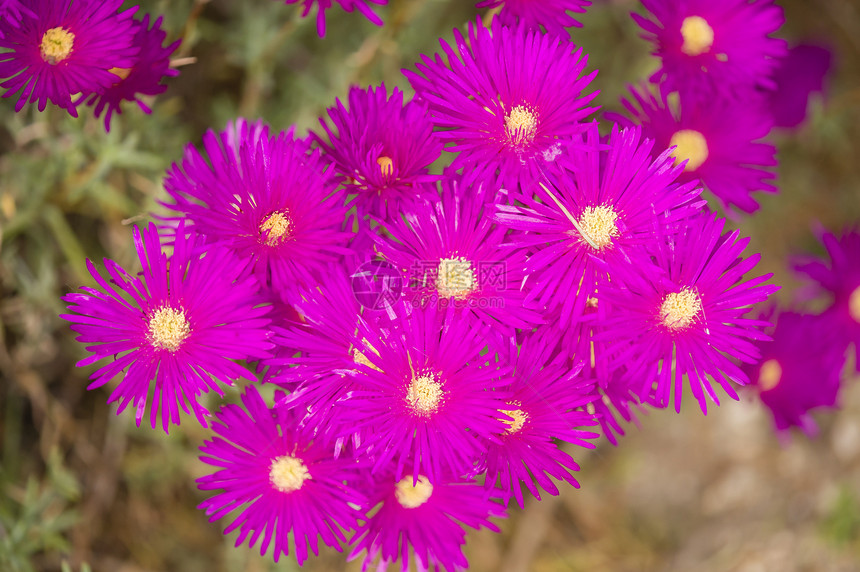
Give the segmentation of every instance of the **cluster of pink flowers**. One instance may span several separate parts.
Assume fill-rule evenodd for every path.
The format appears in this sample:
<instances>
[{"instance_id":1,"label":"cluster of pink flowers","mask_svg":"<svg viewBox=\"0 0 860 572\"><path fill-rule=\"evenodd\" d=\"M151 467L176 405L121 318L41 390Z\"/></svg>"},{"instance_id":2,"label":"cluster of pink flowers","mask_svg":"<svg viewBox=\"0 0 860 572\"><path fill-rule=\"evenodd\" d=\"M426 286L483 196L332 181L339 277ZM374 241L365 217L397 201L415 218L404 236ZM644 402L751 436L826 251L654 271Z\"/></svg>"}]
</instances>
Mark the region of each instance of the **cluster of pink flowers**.
<instances>
[{"instance_id":1,"label":"cluster of pink flowers","mask_svg":"<svg viewBox=\"0 0 860 572\"><path fill-rule=\"evenodd\" d=\"M145 113L151 112L140 96L154 96L167 90L161 82L163 78L177 75L178 71L170 68L170 57L179 45L179 41L163 47L166 33L161 30L161 17L151 23L148 15L139 20L133 18L138 7L120 11L122 0L0 0L0 47L6 50L0 54L0 77L4 90L3 97L18 97L15 108L18 112L28 103L37 103L39 111L44 111L49 101L77 118L77 107L84 103L94 108L95 117L104 116L105 129L109 130L112 113L121 113L121 101L135 101Z\"/></svg>"},{"instance_id":2,"label":"cluster of pink flowers","mask_svg":"<svg viewBox=\"0 0 860 572\"><path fill-rule=\"evenodd\" d=\"M66 295L68 319L91 355L79 365L102 364L92 375L92 388L122 377L109 399L166 430L180 422L180 407L216 433L201 449L203 461L215 469L197 483L212 495L200 505L213 520L235 513L225 532L239 530L237 542L296 556L300 564L322 543L385 568L464 569L465 527L498 529L489 519L503 516L510 501L559 492L552 479L578 486L573 474L579 467L561 442L594 448L597 427L614 443L638 408L680 408L686 388L702 410L762 377L761 352L770 320L750 315L778 289L754 271L760 255L743 255L748 242L706 206L698 177L723 201L750 210L750 192L764 187L774 148L758 141L770 127L755 108L738 102L770 89L785 43L770 38L783 19L771 1L645 0L655 20L638 17L663 59L659 92L634 91L641 126L596 123L586 57L564 34L589 3L578 0L481 2L501 10L488 26L478 19L404 73L416 94L410 99L399 89L355 87L320 120L321 129L305 138L242 118L204 136L202 151L191 146L166 175L164 210L154 223L134 234L143 273L134 276L106 259L107 278L89 262L97 287ZM244 379L241 401L211 415L198 400ZM806 272L830 288L825 272L812 265ZM836 300L854 313L855 290ZM680 91L683 111L669 109L670 94ZM363 1L339 3L369 14ZM434 169L445 150L451 165Z\"/></svg>"}]
</instances>

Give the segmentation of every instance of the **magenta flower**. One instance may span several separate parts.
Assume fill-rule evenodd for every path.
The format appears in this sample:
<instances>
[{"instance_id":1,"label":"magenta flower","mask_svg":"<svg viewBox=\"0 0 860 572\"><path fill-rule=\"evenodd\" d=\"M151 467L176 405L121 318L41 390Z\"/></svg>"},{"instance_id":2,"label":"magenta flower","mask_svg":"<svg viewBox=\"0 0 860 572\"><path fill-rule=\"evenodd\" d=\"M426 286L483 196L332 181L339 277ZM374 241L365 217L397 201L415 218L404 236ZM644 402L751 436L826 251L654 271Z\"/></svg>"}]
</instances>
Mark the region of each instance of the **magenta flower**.
<instances>
[{"instance_id":1,"label":"magenta flower","mask_svg":"<svg viewBox=\"0 0 860 572\"><path fill-rule=\"evenodd\" d=\"M485 202L493 193L485 183L475 183L471 188L458 176L453 174L443 181L442 197L417 206L388 223L380 221L387 231L385 237L376 236L379 255L399 268L408 279L405 299L417 306L452 307L475 316L485 323L509 336L513 334L515 328L530 328L543 321L537 307L525 303L526 294L522 290L526 261L524 253L513 250L505 241L506 229L492 223L494 204Z\"/></svg>"},{"instance_id":2,"label":"magenta flower","mask_svg":"<svg viewBox=\"0 0 860 572\"><path fill-rule=\"evenodd\" d=\"M499 533L499 528L488 519L506 517L505 512L500 505L486 498L482 487L472 482L447 476L431 479L421 474L414 479L410 475L399 479L389 472L375 481L371 490L369 506L380 506L359 528L349 543L356 546L349 556L350 561L365 551L363 571L379 558L378 571L384 572L399 561L399 569L404 572L414 569L421 572L445 570L450 571L467 569L468 563L461 548L465 543L465 525L474 529L486 528ZM414 556L414 568L411 565L410 553Z\"/></svg>"},{"instance_id":3,"label":"magenta flower","mask_svg":"<svg viewBox=\"0 0 860 572\"><path fill-rule=\"evenodd\" d=\"M327 140L312 132L311 136L335 163L341 184L345 185L347 194L356 194L355 203L361 214L370 214L386 218L394 215L416 201L436 194L435 183L440 177L429 174L429 167L441 154L442 144L434 137L425 104L414 101L404 104L402 91L394 87L390 98L384 85L377 88L351 88L349 94L349 110L337 99L337 106L327 110L332 126L320 117L320 122L327 135Z\"/></svg>"},{"instance_id":4,"label":"magenta flower","mask_svg":"<svg viewBox=\"0 0 860 572\"><path fill-rule=\"evenodd\" d=\"M483 441L503 432L505 427L497 412L504 407L507 394L500 388L508 382L509 367L497 362L493 353L482 355L486 345L487 328L479 326L471 319L456 318L453 308L442 314L434 308L416 309L404 303L392 307L397 316L390 326L382 327L360 323L353 345L365 358L355 364L355 388L339 415L352 420L354 430L360 434L363 448L359 453L373 458L373 470L377 471L393 463L396 478L421 474L436 480L444 471L460 475L469 473L475 463L485 452Z\"/></svg>"},{"instance_id":5,"label":"magenta flower","mask_svg":"<svg viewBox=\"0 0 860 572\"><path fill-rule=\"evenodd\" d=\"M307 17L311 10L316 6L317 29L319 37L324 37L326 33L326 27L325 12L332 7L334 2L347 12L351 12L356 9L371 22L378 26L382 26L383 22L371 9L367 4L386 5L389 0L284 0L286 5L302 3L302 17Z\"/></svg>"},{"instance_id":6,"label":"magenta flower","mask_svg":"<svg viewBox=\"0 0 860 572\"><path fill-rule=\"evenodd\" d=\"M810 257L798 260L794 268L812 282L804 294L808 297L824 294L833 298L832 302L820 318L835 336L834 343L844 350L850 344L854 344L856 369L860 373L860 232L856 229L847 229L839 238L831 233L822 233L820 239L826 249L828 261Z\"/></svg>"},{"instance_id":7,"label":"magenta flower","mask_svg":"<svg viewBox=\"0 0 860 572\"><path fill-rule=\"evenodd\" d=\"M527 28L538 31L544 30L549 34L566 36L566 28L583 26L583 25L568 13L572 12L581 14L586 12L586 8L591 5L591 0L481 0L476 4L476 8L495 8L502 7L498 15L502 24L506 26L515 26L523 23Z\"/></svg>"},{"instance_id":8,"label":"magenta flower","mask_svg":"<svg viewBox=\"0 0 860 572\"><path fill-rule=\"evenodd\" d=\"M7 26L14 27L18 27L24 15L36 18L36 14L18 0L0 0L0 39L5 38L3 30Z\"/></svg>"},{"instance_id":9,"label":"magenta flower","mask_svg":"<svg viewBox=\"0 0 860 572\"><path fill-rule=\"evenodd\" d=\"M294 390L284 399L283 404L308 412L302 423L310 427L326 440L347 438L356 432L350 417L341 414L340 405L347 404L352 391L356 388L355 373L356 363L370 364L361 347L355 347L355 336L359 323L363 321L370 327L388 322L385 316L376 316L358 303L351 289L351 281L342 268L333 266L324 276L317 288L309 289L294 306L303 318L300 322L284 323L274 326L272 340L278 347L278 355L264 362L273 368L281 369L269 380Z\"/></svg>"},{"instance_id":10,"label":"magenta flower","mask_svg":"<svg viewBox=\"0 0 860 572\"><path fill-rule=\"evenodd\" d=\"M21 21L3 18L0 23L0 48L6 48L0 55L0 78L6 79L0 85L6 90L2 97L17 97L15 110L20 111L26 103L38 102L38 110L43 112L49 100L76 117L77 113L71 97L79 93L86 96L110 88L118 78L111 70L117 68L130 68L134 63L139 48L133 44L134 24L132 17L137 7L117 13L122 4L122 0L83 1L63 0L32 0L25 11L15 12Z\"/></svg>"},{"instance_id":11,"label":"magenta flower","mask_svg":"<svg viewBox=\"0 0 860 572\"><path fill-rule=\"evenodd\" d=\"M680 411L683 380L687 378L694 397L704 413L707 408L705 394L718 405L719 399L711 384L714 380L732 399L738 399L732 384L746 385L750 379L732 360L748 363L758 361L759 353L753 341L769 339L761 330L768 322L744 317L754 304L765 301L779 287L763 284L771 274L744 280L745 274L753 269L761 256L740 257L750 239L738 239L739 231L723 234L724 220L707 214L689 223L687 229L654 250L656 264L619 268L613 275L613 280L602 291L601 300L606 300L611 306L599 337L609 344L609 355L626 367L641 399L660 407L668 407L672 395L676 411Z\"/></svg>"},{"instance_id":12,"label":"magenta flower","mask_svg":"<svg viewBox=\"0 0 860 572\"><path fill-rule=\"evenodd\" d=\"M665 96L659 97L646 88L641 90L631 87L632 100L621 99L634 123L642 125L644 135L655 140L656 148L675 147L672 152L678 163L685 161L683 174L678 178L682 182L699 179L727 208L734 207L749 213L758 209L760 204L751 196L753 192L777 193L778 189L770 182L776 176L772 168L777 165L775 146L760 140L768 135L772 126L772 118L761 98L754 98L742 105L719 96L700 103L682 96L679 107L672 109Z\"/></svg>"},{"instance_id":13,"label":"magenta flower","mask_svg":"<svg viewBox=\"0 0 860 572\"><path fill-rule=\"evenodd\" d=\"M552 328L543 328L534 333L509 339L502 358L514 365L513 381L508 389L511 396L499 413L506 426L495 442L488 443L485 484L489 487L499 486L505 505L513 495L520 507L524 504L522 484L539 500L539 487L556 496L559 491L551 478L565 481L578 488L579 484L571 473L580 469L572 457L560 447L557 440L593 449L594 444L588 441L600 435L578 428L596 423L594 416L580 410L596 398L592 393L593 381L583 379L580 375L582 364L571 367L565 354L556 351L558 333Z\"/></svg>"},{"instance_id":14,"label":"magenta flower","mask_svg":"<svg viewBox=\"0 0 860 572\"><path fill-rule=\"evenodd\" d=\"M541 185L536 195L530 190L515 194L511 205L498 205L495 220L514 231L510 243L530 253L527 263L526 301L557 311L560 326L565 329L583 316L589 301L618 267L640 262L648 258L642 247L656 240L661 225L667 228L696 214L705 202L696 200L700 192L693 183L679 184L675 182L682 169L672 167L672 159L666 151L652 160L653 141L641 139L639 129L612 130L608 146L600 144L597 125L591 123L583 144L572 145L568 150L574 170L561 171Z\"/></svg>"},{"instance_id":15,"label":"magenta flower","mask_svg":"<svg viewBox=\"0 0 860 572\"><path fill-rule=\"evenodd\" d=\"M813 316L784 312L778 316L773 333L773 341L759 343L762 355L760 363L743 366L762 402L772 413L777 431L784 431L793 426L799 427L811 437L817 432L817 426L809 414L810 410L821 407L836 407L841 375L845 360L845 346L837 342L826 317Z\"/></svg>"},{"instance_id":16,"label":"magenta flower","mask_svg":"<svg viewBox=\"0 0 860 572\"><path fill-rule=\"evenodd\" d=\"M787 56L780 61L780 65L774 73L776 89L768 94L769 109L774 117L774 124L778 127L795 128L802 124L807 116L808 103L812 94L818 92L825 92L827 75L832 72L833 60L833 52L825 47L807 44L798 44L789 50Z\"/></svg>"},{"instance_id":17,"label":"magenta flower","mask_svg":"<svg viewBox=\"0 0 860 572\"><path fill-rule=\"evenodd\" d=\"M211 242L227 244L244 262L249 260L260 281L288 300L299 295L301 289L316 286L326 265L349 253L346 243L352 234L342 230L345 213L343 198L318 151L309 153L307 143L295 139L293 129L270 137L267 129L241 121L220 133L209 131L204 135L203 142L208 159L190 144L181 165L174 164L168 171L164 186L174 202L161 204L180 214L173 219L184 219Z\"/></svg>"},{"instance_id":18,"label":"magenta flower","mask_svg":"<svg viewBox=\"0 0 860 572\"><path fill-rule=\"evenodd\" d=\"M162 17L157 18L150 29L149 22L149 15L145 15L142 21L135 21L133 41L133 45L140 49L134 63L130 68L115 68L111 70L119 79L111 86L89 96L81 98L74 103L79 104L86 99L86 104L94 107L94 114L97 119L105 112L104 122L106 130L110 131L110 121L113 113L121 114L121 101L133 101L148 115L152 110L140 99L139 95L154 96L164 92L168 87L160 83L164 77L174 77L179 74L178 70L170 68L170 55L180 46L181 40L177 40L166 47L161 47L167 35L161 28Z\"/></svg>"},{"instance_id":19,"label":"magenta flower","mask_svg":"<svg viewBox=\"0 0 860 572\"><path fill-rule=\"evenodd\" d=\"M169 259L162 252L156 227L151 223L142 236L137 228L134 232L136 249L143 268L142 277L133 276L108 259L104 263L110 279L105 279L88 260L88 268L101 289L82 287L83 293L70 293L63 297L71 313L63 315L92 355L76 365L87 366L104 359L112 360L93 372L88 390L100 387L124 371L123 377L107 402L119 401L118 414L130 404L136 409L136 420L138 427L150 402L150 423L154 427L160 415L164 431L171 424L180 424L179 407L188 414L190 408L203 426L208 412L198 401L200 395L212 390L223 396L222 384L231 384L234 379L256 380L254 375L233 361L266 357L272 346L268 341L269 306L260 305L257 280L244 274L243 265L224 248L208 245L203 256L204 239L193 233L188 237L181 225L177 231L173 254Z\"/></svg>"},{"instance_id":20,"label":"magenta flower","mask_svg":"<svg viewBox=\"0 0 860 572\"><path fill-rule=\"evenodd\" d=\"M236 547L246 542L253 548L260 539L260 554L264 555L274 540L274 562L282 555L289 555L292 543L299 566L308 558L308 547L314 555L318 555L318 540L339 551L346 540L344 532L356 529L365 503L365 497L346 483L358 479L358 464L350 458L333 458L333 451L316 443L296 426L299 420L291 409L283 407L269 409L255 387L251 384L242 396L243 408L237 405L225 405L217 415L212 427L217 436L200 446L202 462L218 468L214 473L197 479L198 487L205 491L219 491L199 504L213 522L241 509L225 530L225 535L239 529Z\"/></svg>"},{"instance_id":21,"label":"magenta flower","mask_svg":"<svg viewBox=\"0 0 860 572\"><path fill-rule=\"evenodd\" d=\"M651 78L652 83L660 83L665 94L674 91L687 92L706 99L716 93L742 94L756 87L773 90L776 86L771 76L788 50L784 40L771 37L782 25L785 19L782 8L770 0L643 0L642 4L652 14L647 18L633 13L634 19L644 31L643 37L655 45L654 55L661 58L662 66Z\"/></svg>"},{"instance_id":22,"label":"magenta flower","mask_svg":"<svg viewBox=\"0 0 860 572\"><path fill-rule=\"evenodd\" d=\"M537 180L540 166L552 163L559 155L560 143L584 130L583 119L597 109L585 107L598 93L582 94L597 72L583 76L587 61L581 49L574 49L568 41L527 30L524 26L506 28L494 19L491 29L486 28L480 21L468 25L468 41L459 30L454 30L456 49L442 41L444 56L437 54L433 59L423 55L416 72L404 70L418 97L428 102L437 136L448 145L447 150L457 154L450 166L471 177L495 179L503 187L514 189L517 183L530 184Z\"/></svg>"}]
</instances>

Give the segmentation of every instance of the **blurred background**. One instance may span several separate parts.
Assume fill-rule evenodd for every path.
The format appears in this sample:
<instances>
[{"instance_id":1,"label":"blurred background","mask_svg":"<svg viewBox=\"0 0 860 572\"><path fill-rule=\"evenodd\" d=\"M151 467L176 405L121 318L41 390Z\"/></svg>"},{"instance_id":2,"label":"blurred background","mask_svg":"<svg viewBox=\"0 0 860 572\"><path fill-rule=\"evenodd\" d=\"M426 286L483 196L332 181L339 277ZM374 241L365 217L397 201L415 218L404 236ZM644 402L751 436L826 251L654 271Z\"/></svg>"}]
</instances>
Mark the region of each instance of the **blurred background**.
<instances>
[{"instance_id":1,"label":"blurred background","mask_svg":"<svg viewBox=\"0 0 860 572\"><path fill-rule=\"evenodd\" d=\"M188 141L198 145L206 128L220 129L234 117L263 118L277 130L295 124L301 135L353 84L409 87L398 71L439 48L437 40L476 16L472 0L392 0L378 11L386 25L378 29L358 15L331 9L326 39L317 38L314 19L299 20L297 7L270 0L150 0L139 2L143 12L164 16L169 39L185 38L177 58L194 58L156 101L151 117L128 105L114 120L110 134L82 108L79 120L55 109L14 113L11 99L0 102L0 467L0 571L67 570L220 572L298 569L289 558L278 565L222 535L222 523L210 523L195 507L203 498L193 482L206 471L195 454L208 432L189 421L169 434L134 426L132 414L117 415L106 403L110 388L86 391L88 370L73 367L85 354L60 318L62 294L91 283L84 260L108 257L136 270L130 226L147 221L163 195L161 177ZM651 412L614 447L603 440L595 451L576 451L582 487L512 510L500 533L471 533L466 551L474 571L860 571L860 388L852 379L843 390L840 410L816 415L822 430L814 440L795 432L783 443L774 435L769 415L751 394L712 410L706 418L691 406L682 413ZM860 220L860 5L856 0L780 0L788 18L782 37L821 44L835 51L826 97L813 99L808 120L799 130L774 132L780 160L780 195L760 197L761 211L736 223L753 239L749 252L763 252L762 271L773 272L787 302L797 284L785 266L791 254L820 251L812 232L814 223L836 231ZM597 0L572 38L589 52L603 109L614 109L626 83L646 79L657 66L629 15L639 2ZM311 571L361 569L331 549L304 566Z\"/></svg>"}]
</instances>

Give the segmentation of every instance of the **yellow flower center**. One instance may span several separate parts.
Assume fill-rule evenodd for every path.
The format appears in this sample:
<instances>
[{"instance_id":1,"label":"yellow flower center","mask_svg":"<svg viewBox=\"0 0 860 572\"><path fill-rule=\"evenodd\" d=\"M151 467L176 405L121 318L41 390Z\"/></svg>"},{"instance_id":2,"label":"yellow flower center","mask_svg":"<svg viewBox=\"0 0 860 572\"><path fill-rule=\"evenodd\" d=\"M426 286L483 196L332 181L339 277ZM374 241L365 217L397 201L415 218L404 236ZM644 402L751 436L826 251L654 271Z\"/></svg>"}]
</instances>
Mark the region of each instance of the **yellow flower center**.
<instances>
[{"instance_id":1,"label":"yellow flower center","mask_svg":"<svg viewBox=\"0 0 860 572\"><path fill-rule=\"evenodd\" d=\"M518 433L523 427L528 418L528 414L519 408L520 403L516 402L508 402L507 405L516 409L505 409L499 410L499 412L512 418L513 419L501 419L508 427L505 434L512 435Z\"/></svg>"},{"instance_id":2,"label":"yellow flower center","mask_svg":"<svg viewBox=\"0 0 860 572\"><path fill-rule=\"evenodd\" d=\"M190 327L183 311L164 306L151 314L149 318L147 340L157 349L165 349L172 352L176 351L190 334Z\"/></svg>"},{"instance_id":3,"label":"yellow flower center","mask_svg":"<svg viewBox=\"0 0 860 572\"><path fill-rule=\"evenodd\" d=\"M379 165L381 172L383 176L390 176L393 174L394 166L393 160L387 156L382 156L377 159L377 164Z\"/></svg>"},{"instance_id":4,"label":"yellow flower center","mask_svg":"<svg viewBox=\"0 0 860 572\"><path fill-rule=\"evenodd\" d=\"M583 237L594 249L599 250L612 243L612 238L618 236L617 221L618 215L612 207L608 206L598 206L596 207L587 207L583 212L578 222L580 232L584 235Z\"/></svg>"},{"instance_id":5,"label":"yellow flower center","mask_svg":"<svg viewBox=\"0 0 860 572\"><path fill-rule=\"evenodd\" d=\"M130 74L132 70L131 68L112 68L107 71L119 77L119 80L115 83L118 83L126 79Z\"/></svg>"},{"instance_id":6,"label":"yellow flower center","mask_svg":"<svg viewBox=\"0 0 860 572\"><path fill-rule=\"evenodd\" d=\"M477 289L477 279L471 263L464 257L442 258L438 265L435 285L438 293L441 297L463 299Z\"/></svg>"},{"instance_id":7,"label":"yellow flower center","mask_svg":"<svg viewBox=\"0 0 860 572\"><path fill-rule=\"evenodd\" d=\"M660 310L660 317L663 324L671 330L676 331L688 327L702 310L702 305L701 300L697 293L690 289L684 289L678 292L668 294L663 301Z\"/></svg>"},{"instance_id":8,"label":"yellow flower center","mask_svg":"<svg viewBox=\"0 0 860 572\"><path fill-rule=\"evenodd\" d=\"M505 117L505 122L506 134L510 143L517 145L527 144L532 142L535 137L537 129L537 116L525 106L520 105L513 108Z\"/></svg>"},{"instance_id":9,"label":"yellow flower center","mask_svg":"<svg viewBox=\"0 0 860 572\"><path fill-rule=\"evenodd\" d=\"M431 374L424 374L416 377L413 377L407 389L406 401L414 413L423 416L427 416L436 411L441 401L444 394L442 385L435 375Z\"/></svg>"},{"instance_id":10,"label":"yellow flower center","mask_svg":"<svg viewBox=\"0 0 860 572\"><path fill-rule=\"evenodd\" d=\"M767 391L772 389L777 386L781 379L782 375L782 367L776 359L769 359L762 364L759 371L758 383L759 385L760 391Z\"/></svg>"},{"instance_id":11,"label":"yellow flower center","mask_svg":"<svg viewBox=\"0 0 860 572\"><path fill-rule=\"evenodd\" d=\"M683 39L682 52L691 56L697 56L710 51L714 41L714 31L705 19L699 16L691 16L684 19L681 26L681 32Z\"/></svg>"},{"instance_id":12,"label":"yellow flower center","mask_svg":"<svg viewBox=\"0 0 860 572\"><path fill-rule=\"evenodd\" d=\"M709 155L709 151L707 143L702 133L694 130L685 130L678 130L672 137L670 141L670 147L675 146L674 156L676 157L675 165L678 165L686 159L685 172L695 171L706 161Z\"/></svg>"},{"instance_id":13,"label":"yellow flower center","mask_svg":"<svg viewBox=\"0 0 860 572\"><path fill-rule=\"evenodd\" d=\"M419 507L428 501L432 494L433 490L433 485L426 476L419 475L417 481L413 483L413 477L409 476L405 477L398 482L395 489L395 495L397 500L404 508L411 509Z\"/></svg>"},{"instance_id":14,"label":"yellow flower center","mask_svg":"<svg viewBox=\"0 0 860 572\"><path fill-rule=\"evenodd\" d=\"M61 27L55 27L46 31L41 39L40 48L41 55L44 61L51 65L56 65L69 57L73 49L75 35L71 32Z\"/></svg>"},{"instance_id":15,"label":"yellow flower center","mask_svg":"<svg viewBox=\"0 0 860 572\"><path fill-rule=\"evenodd\" d=\"M275 211L267 216L262 222L259 227L260 237L261 242L269 246L276 246L288 238L293 226L291 220L285 211Z\"/></svg>"},{"instance_id":16,"label":"yellow flower center","mask_svg":"<svg viewBox=\"0 0 860 572\"><path fill-rule=\"evenodd\" d=\"M849 300L849 314L856 322L860 322L860 286L856 287L850 295Z\"/></svg>"},{"instance_id":17,"label":"yellow flower center","mask_svg":"<svg viewBox=\"0 0 860 572\"><path fill-rule=\"evenodd\" d=\"M271 463L269 476L271 484L278 490L285 493L293 492L300 489L305 481L312 478L306 466L300 459L287 455L276 457Z\"/></svg>"}]
</instances>

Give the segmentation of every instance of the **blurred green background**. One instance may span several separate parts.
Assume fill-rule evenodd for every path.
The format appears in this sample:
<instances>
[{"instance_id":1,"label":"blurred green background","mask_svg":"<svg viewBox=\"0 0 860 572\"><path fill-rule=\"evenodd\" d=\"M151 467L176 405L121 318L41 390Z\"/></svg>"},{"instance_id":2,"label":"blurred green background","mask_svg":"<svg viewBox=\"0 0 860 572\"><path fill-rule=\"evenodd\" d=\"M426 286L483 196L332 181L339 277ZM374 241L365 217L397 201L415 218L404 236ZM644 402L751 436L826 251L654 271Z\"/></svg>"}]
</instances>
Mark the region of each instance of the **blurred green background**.
<instances>
[{"instance_id":1,"label":"blurred green background","mask_svg":"<svg viewBox=\"0 0 860 572\"><path fill-rule=\"evenodd\" d=\"M326 39L317 38L314 19L299 20L297 7L269 0L155 0L140 2L142 11L164 16L169 38L185 38L177 58L192 58L147 116L130 105L114 121L110 135L82 107L79 120L54 109L14 113L11 99L0 102L0 490L0 571L83 570L215 572L297 569L289 559L277 565L221 535L222 523L210 524L195 507L203 497L192 482L206 471L195 455L207 432L189 421L170 434L135 428L131 414L117 417L106 403L109 388L86 392L88 372L73 366L85 354L58 315L63 309L59 296L90 282L83 260L108 257L136 269L130 225L147 221L163 194L160 178L188 142L199 143L204 132L238 116L264 119L277 130L295 124L302 135L352 84L409 87L398 71L437 49L437 37L451 38L451 29L476 16L471 0L394 0L378 11L387 24L379 29L357 15L331 9ZM579 452L582 487L512 511L500 534L472 533L467 550L474 571L817 571L860 570L860 391L853 382L845 387L840 412L820 415L821 435L813 441L797 434L783 446L772 433L769 417L749 394L703 416L689 406L684 413L652 412L615 448L603 441L595 452ZM782 0L788 18L782 36L828 43L837 53L827 101L813 101L809 122L797 132L775 134L780 160L781 195L760 197L762 210L739 224L754 239L750 250L763 253L762 267L784 288L780 296L789 301L795 283L785 267L791 253L819 251L811 230L816 221L833 230L860 220L860 5L854 0ZM613 110L626 83L647 77L656 65L628 15L638 2L597 0L572 38L589 52L591 66L599 68L600 105ZM358 570L333 550L325 550L305 570Z\"/></svg>"}]
</instances>

